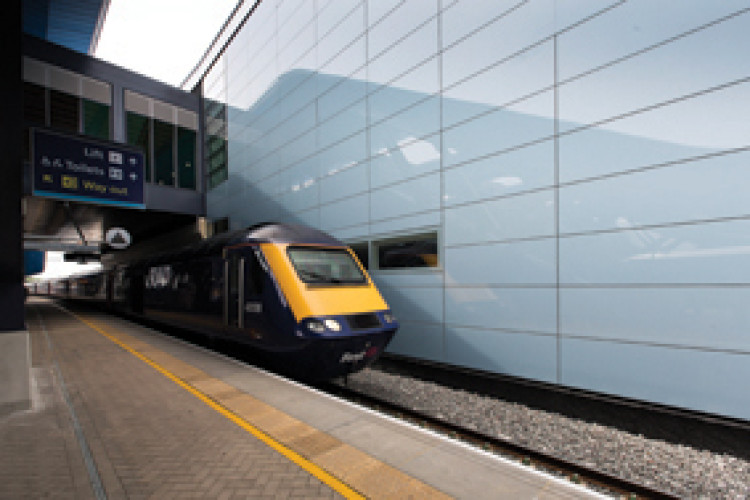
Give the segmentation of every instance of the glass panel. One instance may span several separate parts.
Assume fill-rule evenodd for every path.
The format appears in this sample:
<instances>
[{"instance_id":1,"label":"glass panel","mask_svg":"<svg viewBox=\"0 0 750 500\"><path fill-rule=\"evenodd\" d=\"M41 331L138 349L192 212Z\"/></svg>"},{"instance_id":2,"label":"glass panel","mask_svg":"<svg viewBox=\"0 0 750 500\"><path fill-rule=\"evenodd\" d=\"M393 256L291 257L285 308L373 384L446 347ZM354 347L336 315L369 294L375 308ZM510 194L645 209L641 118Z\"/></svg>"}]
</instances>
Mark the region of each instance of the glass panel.
<instances>
[{"instance_id":1,"label":"glass panel","mask_svg":"<svg viewBox=\"0 0 750 500\"><path fill-rule=\"evenodd\" d=\"M559 63L559 79L565 80L579 74L670 39L697 27L747 7L746 0L724 0L720 2L706 2L702 0L686 0L662 5L649 0L625 1L613 9L561 34L558 39ZM746 62L742 52L731 50L735 45L727 44L725 40L718 39L696 51L687 52L678 58L690 63L685 72L680 74L689 80L708 76L716 69L720 71L729 70ZM637 92L631 87L632 93L649 92L651 87L636 75L632 75L632 82L641 82ZM657 69L653 76L660 80L677 74ZM703 57L713 48L721 52L712 61ZM570 5L558 8L558 12L570 10ZM704 63L716 66L709 71ZM699 66L702 71L690 71ZM590 43L599 39L602 43ZM666 58L664 64L671 64ZM747 42L739 42L742 47ZM570 2L576 5L580 2ZM603 2L599 2L603 9Z\"/></svg>"},{"instance_id":2,"label":"glass panel","mask_svg":"<svg viewBox=\"0 0 750 500\"><path fill-rule=\"evenodd\" d=\"M321 229L328 231L367 223L369 215L368 210L368 194L364 194L322 206L320 210L320 219Z\"/></svg>"},{"instance_id":3,"label":"glass panel","mask_svg":"<svg viewBox=\"0 0 750 500\"><path fill-rule=\"evenodd\" d=\"M369 234L403 234L409 231L418 231L422 228L429 227L435 227L441 225L441 212L438 208L427 212L419 213L412 215L404 215L394 218L379 220L370 220L369 228L370 228Z\"/></svg>"},{"instance_id":4,"label":"glass panel","mask_svg":"<svg viewBox=\"0 0 750 500\"><path fill-rule=\"evenodd\" d=\"M465 285L500 284L555 284L556 278L555 240L551 238L537 241L520 241L490 245L480 245L445 249L446 281Z\"/></svg>"},{"instance_id":5,"label":"glass panel","mask_svg":"<svg viewBox=\"0 0 750 500\"><path fill-rule=\"evenodd\" d=\"M750 212L750 200L747 196L747 167L750 162L750 152L746 151L698 161L689 161L675 165L617 176L598 181L578 184L560 189L560 231L564 233L619 228L623 229L640 226L742 216Z\"/></svg>"},{"instance_id":6,"label":"glass panel","mask_svg":"<svg viewBox=\"0 0 750 500\"><path fill-rule=\"evenodd\" d=\"M439 97L432 97L393 116L372 126L370 133L370 142L371 154L377 154L395 146L400 148L408 163L419 165L439 158L439 151L434 144L423 141L413 146L407 146L414 143L416 139L425 137L439 130L441 105ZM379 117L374 111L372 118Z\"/></svg>"},{"instance_id":7,"label":"glass panel","mask_svg":"<svg viewBox=\"0 0 750 500\"><path fill-rule=\"evenodd\" d=\"M440 176L438 172L371 192L371 211L373 221L391 218L400 219L409 214L440 209Z\"/></svg>"},{"instance_id":8,"label":"glass panel","mask_svg":"<svg viewBox=\"0 0 750 500\"><path fill-rule=\"evenodd\" d=\"M110 106L86 99L83 99L83 131L84 135L106 140L110 139Z\"/></svg>"},{"instance_id":9,"label":"glass panel","mask_svg":"<svg viewBox=\"0 0 750 500\"><path fill-rule=\"evenodd\" d=\"M509 374L522 377L551 382L556 382L557 350L557 341L554 336L525 334L452 327L447 327L445 337L445 362L492 372Z\"/></svg>"},{"instance_id":10,"label":"glass panel","mask_svg":"<svg viewBox=\"0 0 750 500\"><path fill-rule=\"evenodd\" d=\"M127 112L127 143L140 149L144 152L146 161L146 180L151 181L151 157L150 138L151 120L147 117L135 113Z\"/></svg>"},{"instance_id":11,"label":"glass panel","mask_svg":"<svg viewBox=\"0 0 750 500\"><path fill-rule=\"evenodd\" d=\"M451 286L445 288L445 320L447 324L491 330L505 330L555 334L557 326L557 293L555 288L501 288L476 286L466 287Z\"/></svg>"},{"instance_id":12,"label":"glass panel","mask_svg":"<svg viewBox=\"0 0 750 500\"><path fill-rule=\"evenodd\" d=\"M504 108L500 108L454 127L445 130L443 136L445 156L444 162L446 166L465 162L472 159L528 144L543 138L554 136L555 130L553 117L555 104L553 92L549 91ZM464 107L466 103L453 100L443 100L443 114L456 114L448 108L455 106Z\"/></svg>"},{"instance_id":13,"label":"glass panel","mask_svg":"<svg viewBox=\"0 0 750 500\"><path fill-rule=\"evenodd\" d=\"M393 341L388 345L387 352L409 356L417 357L421 359L443 361L443 342L442 327L434 325L412 324L404 323L398 315L401 322L397 335L394 336ZM395 299L385 296L385 298L389 305L393 303Z\"/></svg>"},{"instance_id":14,"label":"glass panel","mask_svg":"<svg viewBox=\"0 0 750 500\"><path fill-rule=\"evenodd\" d=\"M373 188L404 181L406 179L415 177L439 169L440 165L440 156L436 144L438 138L434 136L428 140L403 140L395 147L371 160L371 180Z\"/></svg>"},{"instance_id":15,"label":"glass panel","mask_svg":"<svg viewBox=\"0 0 750 500\"><path fill-rule=\"evenodd\" d=\"M530 146L471 162L445 171L444 178L445 197L444 202L446 206L482 200L553 185L554 179L555 144L552 139Z\"/></svg>"},{"instance_id":16,"label":"glass panel","mask_svg":"<svg viewBox=\"0 0 750 500\"><path fill-rule=\"evenodd\" d=\"M474 204L445 210L445 241L448 246L468 243L488 242L553 235L555 231L554 193L552 189L541 192L511 197L483 203Z\"/></svg>"},{"instance_id":17,"label":"glass panel","mask_svg":"<svg viewBox=\"0 0 750 500\"><path fill-rule=\"evenodd\" d=\"M562 334L616 341L653 343L685 348L708 349L725 349L750 352L750 338L747 334L747 326L750 322L750 310L747 306L750 295L750 289L731 287L701 287L643 288L634 286L627 288L606 288L562 289L560 293Z\"/></svg>"},{"instance_id":18,"label":"glass panel","mask_svg":"<svg viewBox=\"0 0 750 500\"><path fill-rule=\"evenodd\" d=\"M435 57L423 63L386 85L370 84L370 93L368 97L370 109L370 121L375 122L393 115L404 109L427 99L440 91L439 76L439 59Z\"/></svg>"},{"instance_id":19,"label":"glass panel","mask_svg":"<svg viewBox=\"0 0 750 500\"><path fill-rule=\"evenodd\" d=\"M58 91L50 89L50 127L73 133L79 133L80 124L80 101L78 97Z\"/></svg>"},{"instance_id":20,"label":"glass panel","mask_svg":"<svg viewBox=\"0 0 750 500\"><path fill-rule=\"evenodd\" d=\"M196 170L195 166L196 144L196 132L182 127L178 127L177 132L177 152L178 172L179 188L196 189Z\"/></svg>"},{"instance_id":21,"label":"glass panel","mask_svg":"<svg viewBox=\"0 0 750 500\"><path fill-rule=\"evenodd\" d=\"M333 169L340 170L348 167L368 157L366 148L367 142L366 133L363 131L341 141L320 152L318 156L320 168L322 173L328 173ZM313 140L315 139L315 130L310 135ZM309 149L312 150L314 146L310 145ZM311 171L311 175L315 174Z\"/></svg>"},{"instance_id":22,"label":"glass panel","mask_svg":"<svg viewBox=\"0 0 750 500\"><path fill-rule=\"evenodd\" d=\"M368 189L368 166L366 162L338 171L334 168L329 171L327 176L323 177L320 182L320 203L325 203L358 194Z\"/></svg>"},{"instance_id":23,"label":"glass panel","mask_svg":"<svg viewBox=\"0 0 750 500\"><path fill-rule=\"evenodd\" d=\"M161 185L174 185L174 125L158 120L153 120L154 126L154 176L153 183Z\"/></svg>"},{"instance_id":24,"label":"glass panel","mask_svg":"<svg viewBox=\"0 0 750 500\"><path fill-rule=\"evenodd\" d=\"M595 123L649 108L660 103L668 103L678 97L700 93L720 85L745 79L750 71L750 60L728 48L742 46L747 43L747 33L750 26L750 12L722 22L611 65L560 87L559 100L562 131L583 124ZM631 130L632 134L658 136L661 124L655 122L651 128ZM595 45L620 47L619 43L590 44ZM668 10L654 8L648 3L654 14ZM585 52L575 47L576 54ZM631 34L640 30L630 29Z\"/></svg>"},{"instance_id":25,"label":"glass panel","mask_svg":"<svg viewBox=\"0 0 750 500\"><path fill-rule=\"evenodd\" d=\"M688 349L679 349L577 339L563 339L561 367L563 371L562 383L596 391L653 401L719 414L735 416L746 420L750 418L750 391L738 390L738 384L727 381L750 380L750 356Z\"/></svg>"},{"instance_id":26,"label":"glass panel","mask_svg":"<svg viewBox=\"0 0 750 500\"><path fill-rule=\"evenodd\" d=\"M365 71L357 73L350 78L336 77L332 77L324 75L317 75L311 79L315 84L317 91L322 92L316 101L318 120L323 121L358 101L363 101L366 95L367 90L367 86L364 82L365 78Z\"/></svg>"},{"instance_id":27,"label":"glass panel","mask_svg":"<svg viewBox=\"0 0 750 500\"><path fill-rule=\"evenodd\" d=\"M443 13L443 44L445 48L454 44L459 40L470 35L489 23L494 19L500 18L518 8L520 4L527 3L521 0L472 0L468 1L458 1L448 7Z\"/></svg>"},{"instance_id":28,"label":"glass panel","mask_svg":"<svg viewBox=\"0 0 750 500\"><path fill-rule=\"evenodd\" d=\"M291 262L301 280L311 284L363 284L367 281L361 270L347 250L305 247L288 247L287 252Z\"/></svg>"},{"instance_id":29,"label":"glass panel","mask_svg":"<svg viewBox=\"0 0 750 500\"><path fill-rule=\"evenodd\" d=\"M475 32L446 49L443 58L443 81L446 86L451 86L476 73L492 66L507 58L544 40L554 32L555 22L554 0L540 0L533 2L521 2L517 8L504 1L501 5L483 6L493 11L484 18L490 20L493 14L505 11L508 15L502 15ZM464 17L452 17L450 9L446 13L446 29L448 33L444 41L448 43L464 34L451 29L450 25L464 22ZM482 13L476 11L475 16ZM452 37L450 31L456 33ZM484 19L477 22L483 23Z\"/></svg>"},{"instance_id":30,"label":"glass panel","mask_svg":"<svg viewBox=\"0 0 750 500\"><path fill-rule=\"evenodd\" d=\"M326 66L331 59L346 48L352 45L359 47L355 53L356 55L351 63L355 66L361 66L365 61L365 37L361 37L358 41L353 44L354 40L361 35L364 30L364 16L363 7L360 5L341 18L327 31L327 25L321 27L322 31L318 32L319 41L317 46L318 60L322 66ZM351 71L336 71L328 68L325 73L346 75L351 73Z\"/></svg>"},{"instance_id":31,"label":"glass panel","mask_svg":"<svg viewBox=\"0 0 750 500\"><path fill-rule=\"evenodd\" d=\"M325 74L347 76L354 73L366 64L366 36L360 36L349 45L339 52L327 52L319 46L318 49L319 60L321 65L320 71ZM363 21L359 18L360 29Z\"/></svg>"},{"instance_id":32,"label":"glass panel","mask_svg":"<svg viewBox=\"0 0 750 500\"><path fill-rule=\"evenodd\" d=\"M507 105L541 90L552 88L554 81L554 42L548 41L514 56L446 90L443 95L450 103L445 109L442 124L446 127L468 119L478 114L490 112L494 107Z\"/></svg>"},{"instance_id":33,"label":"glass panel","mask_svg":"<svg viewBox=\"0 0 750 500\"><path fill-rule=\"evenodd\" d=\"M414 68L424 61L434 56L438 51L438 28L437 21L433 20L423 27L411 33L394 47L389 49L370 61L368 69L368 76L371 81L385 84ZM420 2L415 2L415 6L421 6Z\"/></svg>"},{"instance_id":34,"label":"glass panel","mask_svg":"<svg viewBox=\"0 0 750 500\"><path fill-rule=\"evenodd\" d=\"M437 238L437 233L431 233L427 234L411 236L407 238L402 238L391 240L380 241L375 243L378 254L378 269L385 269L435 267L439 265Z\"/></svg>"},{"instance_id":35,"label":"glass panel","mask_svg":"<svg viewBox=\"0 0 750 500\"><path fill-rule=\"evenodd\" d=\"M409 36L415 29L437 14L437 2L433 0L427 1L423 0L415 2L403 2L390 14L368 30L368 51L371 57L378 55L387 50L391 49L393 44L397 44L399 53L405 38ZM432 37L426 44L433 46L433 51L437 51L437 36L433 30Z\"/></svg>"},{"instance_id":36,"label":"glass panel","mask_svg":"<svg viewBox=\"0 0 750 500\"><path fill-rule=\"evenodd\" d=\"M340 141L358 131L365 129L367 124L366 119L366 102L363 100L352 105L338 114L318 124L318 144L321 149ZM314 105L313 107L312 125L315 125Z\"/></svg>"},{"instance_id":37,"label":"glass panel","mask_svg":"<svg viewBox=\"0 0 750 500\"><path fill-rule=\"evenodd\" d=\"M389 306L397 318L411 324L430 324L439 325L443 320L443 286L427 287L417 286L408 288L408 290L391 287L384 287L378 284L379 289L386 299Z\"/></svg>"},{"instance_id":38,"label":"glass panel","mask_svg":"<svg viewBox=\"0 0 750 500\"><path fill-rule=\"evenodd\" d=\"M736 285L750 283L750 220L735 220L706 224L694 224L659 228L602 233L560 239L560 282L567 284L593 283L608 284L664 283L675 284L731 284Z\"/></svg>"}]
</instances>

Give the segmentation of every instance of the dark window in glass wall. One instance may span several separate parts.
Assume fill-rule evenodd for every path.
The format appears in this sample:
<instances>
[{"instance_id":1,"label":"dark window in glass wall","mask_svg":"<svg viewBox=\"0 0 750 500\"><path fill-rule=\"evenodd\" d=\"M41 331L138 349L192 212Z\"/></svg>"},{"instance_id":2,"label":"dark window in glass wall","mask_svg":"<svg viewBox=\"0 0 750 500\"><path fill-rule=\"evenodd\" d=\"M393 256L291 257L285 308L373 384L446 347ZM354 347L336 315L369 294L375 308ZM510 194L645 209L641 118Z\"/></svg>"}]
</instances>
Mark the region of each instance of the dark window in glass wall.
<instances>
[{"instance_id":1,"label":"dark window in glass wall","mask_svg":"<svg viewBox=\"0 0 750 500\"><path fill-rule=\"evenodd\" d=\"M76 96L52 89L49 90L50 105L50 127L72 133L78 133L80 126L80 99Z\"/></svg>"},{"instance_id":2,"label":"dark window in glass wall","mask_svg":"<svg viewBox=\"0 0 750 500\"><path fill-rule=\"evenodd\" d=\"M438 256L437 233L428 233L419 235L377 242L375 244L377 248L378 256L378 269L384 269L438 267Z\"/></svg>"},{"instance_id":3,"label":"dark window in glass wall","mask_svg":"<svg viewBox=\"0 0 750 500\"><path fill-rule=\"evenodd\" d=\"M174 186L174 125L158 120L153 120L154 134L154 175L153 180L154 184Z\"/></svg>"},{"instance_id":4,"label":"dark window in glass wall","mask_svg":"<svg viewBox=\"0 0 750 500\"><path fill-rule=\"evenodd\" d=\"M110 139L110 106L97 102L86 99L82 99L83 115L83 134L89 136L106 140Z\"/></svg>"},{"instance_id":5,"label":"dark window in glass wall","mask_svg":"<svg viewBox=\"0 0 750 500\"><path fill-rule=\"evenodd\" d=\"M146 163L146 180L151 181L151 160L150 139L151 119L136 113L127 112L127 143L140 149L144 152Z\"/></svg>"},{"instance_id":6,"label":"dark window in glass wall","mask_svg":"<svg viewBox=\"0 0 750 500\"><path fill-rule=\"evenodd\" d=\"M192 189L196 189L196 170L195 166L196 144L196 132L182 127L177 127L177 165L178 187L183 188Z\"/></svg>"}]
</instances>

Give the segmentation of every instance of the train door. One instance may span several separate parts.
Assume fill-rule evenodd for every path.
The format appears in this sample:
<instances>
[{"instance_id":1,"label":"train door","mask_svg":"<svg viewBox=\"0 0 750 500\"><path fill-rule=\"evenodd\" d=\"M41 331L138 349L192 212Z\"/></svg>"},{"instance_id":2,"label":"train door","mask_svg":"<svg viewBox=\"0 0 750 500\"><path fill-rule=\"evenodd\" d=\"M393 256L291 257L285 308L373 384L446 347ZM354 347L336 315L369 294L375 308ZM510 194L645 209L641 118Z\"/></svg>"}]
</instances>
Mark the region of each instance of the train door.
<instances>
[{"instance_id":1,"label":"train door","mask_svg":"<svg viewBox=\"0 0 750 500\"><path fill-rule=\"evenodd\" d=\"M246 329L255 332L262 322L263 306L262 296L263 282L263 273L252 246L226 250L225 256L225 309L224 313L225 325L231 329Z\"/></svg>"}]
</instances>

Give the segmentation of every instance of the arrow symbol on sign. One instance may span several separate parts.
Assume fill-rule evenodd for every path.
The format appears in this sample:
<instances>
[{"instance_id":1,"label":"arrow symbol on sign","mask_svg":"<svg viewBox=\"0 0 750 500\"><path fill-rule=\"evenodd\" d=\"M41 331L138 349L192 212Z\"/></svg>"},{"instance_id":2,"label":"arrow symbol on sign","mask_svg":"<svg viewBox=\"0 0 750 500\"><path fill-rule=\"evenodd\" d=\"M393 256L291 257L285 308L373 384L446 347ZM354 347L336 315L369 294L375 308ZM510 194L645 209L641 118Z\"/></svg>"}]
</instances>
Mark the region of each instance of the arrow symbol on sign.
<instances>
[{"instance_id":1,"label":"arrow symbol on sign","mask_svg":"<svg viewBox=\"0 0 750 500\"><path fill-rule=\"evenodd\" d=\"M132 181L136 181L138 179L138 175L136 173L132 172L131 174L130 172L130 177Z\"/></svg>"}]
</instances>

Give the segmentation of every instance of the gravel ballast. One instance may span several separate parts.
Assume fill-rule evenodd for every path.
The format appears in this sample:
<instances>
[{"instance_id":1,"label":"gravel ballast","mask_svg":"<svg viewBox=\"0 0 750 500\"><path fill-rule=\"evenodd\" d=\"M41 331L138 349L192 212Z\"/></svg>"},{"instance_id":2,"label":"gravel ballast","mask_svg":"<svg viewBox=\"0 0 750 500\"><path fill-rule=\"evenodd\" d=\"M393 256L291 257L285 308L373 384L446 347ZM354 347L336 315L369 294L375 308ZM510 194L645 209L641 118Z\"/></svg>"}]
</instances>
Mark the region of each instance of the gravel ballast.
<instances>
[{"instance_id":1,"label":"gravel ballast","mask_svg":"<svg viewBox=\"0 0 750 500\"><path fill-rule=\"evenodd\" d=\"M641 484L685 498L716 499L750 499L750 462L732 455L715 453L646 437L610 427L540 410L489 396L481 395L397 374L384 372L377 369L366 369L349 377L347 387L488 435L501 438Z\"/></svg>"}]
</instances>

